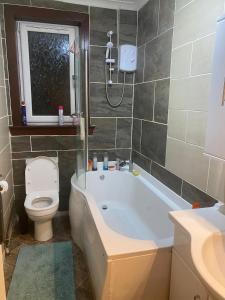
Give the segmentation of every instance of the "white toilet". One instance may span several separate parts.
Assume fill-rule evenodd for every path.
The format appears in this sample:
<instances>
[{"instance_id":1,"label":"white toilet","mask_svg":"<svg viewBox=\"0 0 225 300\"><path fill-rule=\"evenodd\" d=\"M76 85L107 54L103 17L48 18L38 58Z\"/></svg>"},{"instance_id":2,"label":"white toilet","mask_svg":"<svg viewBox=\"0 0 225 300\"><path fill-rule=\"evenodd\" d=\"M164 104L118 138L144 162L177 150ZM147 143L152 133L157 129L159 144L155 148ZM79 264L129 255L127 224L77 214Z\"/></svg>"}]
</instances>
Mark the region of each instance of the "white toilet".
<instances>
[{"instance_id":1,"label":"white toilet","mask_svg":"<svg viewBox=\"0 0 225 300\"><path fill-rule=\"evenodd\" d=\"M26 197L24 205L29 218L34 221L35 229L35 239L39 241L46 241L52 238L53 234L52 225L52 219L55 215L57 211L59 204L59 177L58 162L56 158L51 158L42 156L32 159L28 159L26 162L25 178L26 184Z\"/></svg>"}]
</instances>

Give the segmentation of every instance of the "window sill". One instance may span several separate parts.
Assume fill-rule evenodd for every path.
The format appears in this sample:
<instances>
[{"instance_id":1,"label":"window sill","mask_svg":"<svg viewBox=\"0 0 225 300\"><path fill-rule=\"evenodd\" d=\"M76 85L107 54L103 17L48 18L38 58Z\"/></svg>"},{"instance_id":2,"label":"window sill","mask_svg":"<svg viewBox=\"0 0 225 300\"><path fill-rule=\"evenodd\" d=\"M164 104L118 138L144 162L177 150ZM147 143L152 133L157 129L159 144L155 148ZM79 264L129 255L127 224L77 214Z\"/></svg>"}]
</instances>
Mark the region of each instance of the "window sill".
<instances>
[{"instance_id":1,"label":"window sill","mask_svg":"<svg viewBox=\"0 0 225 300\"><path fill-rule=\"evenodd\" d=\"M12 136L29 135L78 135L79 131L77 127L70 126L66 125L62 126L46 125L44 126L10 126L10 132ZM96 126L91 125L90 127L89 125L89 135L92 135L94 131L95 127Z\"/></svg>"}]
</instances>

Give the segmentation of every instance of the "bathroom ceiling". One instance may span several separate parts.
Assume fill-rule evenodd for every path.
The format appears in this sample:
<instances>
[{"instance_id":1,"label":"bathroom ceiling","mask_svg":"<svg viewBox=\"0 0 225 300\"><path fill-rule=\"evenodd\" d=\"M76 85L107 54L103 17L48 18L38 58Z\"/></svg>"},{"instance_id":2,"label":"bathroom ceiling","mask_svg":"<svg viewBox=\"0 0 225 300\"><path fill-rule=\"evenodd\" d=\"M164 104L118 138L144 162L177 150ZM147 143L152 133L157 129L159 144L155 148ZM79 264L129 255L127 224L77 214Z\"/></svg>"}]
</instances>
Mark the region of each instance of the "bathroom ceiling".
<instances>
[{"instance_id":1,"label":"bathroom ceiling","mask_svg":"<svg viewBox=\"0 0 225 300\"><path fill-rule=\"evenodd\" d=\"M78 4L88 5L92 6L109 8L118 9L116 8L131 10L137 10L143 6L148 0L62 0L60 1L67 2Z\"/></svg>"}]
</instances>

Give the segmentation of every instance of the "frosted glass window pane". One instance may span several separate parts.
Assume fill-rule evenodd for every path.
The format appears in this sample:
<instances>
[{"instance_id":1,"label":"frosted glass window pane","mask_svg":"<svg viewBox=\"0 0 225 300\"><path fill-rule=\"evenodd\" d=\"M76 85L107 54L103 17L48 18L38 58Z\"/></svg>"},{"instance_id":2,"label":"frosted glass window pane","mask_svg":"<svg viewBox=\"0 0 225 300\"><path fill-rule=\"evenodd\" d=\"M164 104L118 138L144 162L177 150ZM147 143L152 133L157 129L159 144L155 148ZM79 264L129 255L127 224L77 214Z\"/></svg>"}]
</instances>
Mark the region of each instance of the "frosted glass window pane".
<instances>
[{"instance_id":1,"label":"frosted glass window pane","mask_svg":"<svg viewBox=\"0 0 225 300\"><path fill-rule=\"evenodd\" d=\"M32 114L42 116L52 115L53 116L58 114L58 105L64 105L64 115L70 115L70 69L69 46L69 35L64 34L29 31L28 34L30 69L31 83L32 105Z\"/></svg>"}]
</instances>

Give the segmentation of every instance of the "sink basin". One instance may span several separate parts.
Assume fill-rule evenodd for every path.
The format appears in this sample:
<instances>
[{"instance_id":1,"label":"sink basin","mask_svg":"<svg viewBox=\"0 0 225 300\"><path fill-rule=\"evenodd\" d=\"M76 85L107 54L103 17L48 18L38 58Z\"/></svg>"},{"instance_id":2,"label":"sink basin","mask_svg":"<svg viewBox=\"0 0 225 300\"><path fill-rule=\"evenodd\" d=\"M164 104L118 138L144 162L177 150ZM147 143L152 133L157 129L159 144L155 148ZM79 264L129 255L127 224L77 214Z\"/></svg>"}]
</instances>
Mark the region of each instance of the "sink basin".
<instances>
[{"instance_id":1,"label":"sink basin","mask_svg":"<svg viewBox=\"0 0 225 300\"><path fill-rule=\"evenodd\" d=\"M193 261L196 268L199 274L202 278L205 283L212 292L217 299L225 299L225 233L214 233L207 237L202 239L202 242L196 241L196 243L193 243L192 254Z\"/></svg>"},{"instance_id":2,"label":"sink basin","mask_svg":"<svg viewBox=\"0 0 225 300\"><path fill-rule=\"evenodd\" d=\"M203 244L202 251L202 255L203 261L206 267L210 273L214 278L219 283L225 287L225 234L221 234L217 233L219 234L214 234L209 237Z\"/></svg>"}]
</instances>

